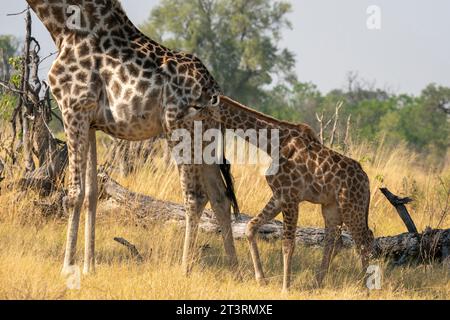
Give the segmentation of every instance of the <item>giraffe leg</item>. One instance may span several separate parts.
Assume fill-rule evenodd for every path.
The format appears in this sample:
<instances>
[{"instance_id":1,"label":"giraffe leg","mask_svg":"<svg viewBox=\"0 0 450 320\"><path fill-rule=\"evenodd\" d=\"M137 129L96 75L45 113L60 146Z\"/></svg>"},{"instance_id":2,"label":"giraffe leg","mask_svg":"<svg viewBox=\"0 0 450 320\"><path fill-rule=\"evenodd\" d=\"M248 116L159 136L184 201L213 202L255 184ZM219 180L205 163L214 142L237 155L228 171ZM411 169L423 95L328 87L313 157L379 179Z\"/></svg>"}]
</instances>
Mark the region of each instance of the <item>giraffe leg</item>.
<instances>
[{"instance_id":1,"label":"giraffe leg","mask_svg":"<svg viewBox=\"0 0 450 320\"><path fill-rule=\"evenodd\" d=\"M345 205L349 208L348 213L344 215L344 222L348 227L360 256L363 270L364 278L366 277L366 273L369 266L369 262L372 252L374 237L372 232L368 226L368 221L370 202L370 183L364 172L361 174L366 177L357 184L352 186L351 191L344 200ZM357 192L359 189L361 192Z\"/></svg>"},{"instance_id":2,"label":"giraffe leg","mask_svg":"<svg viewBox=\"0 0 450 320\"><path fill-rule=\"evenodd\" d=\"M218 166L206 166L203 173L207 194L214 212L221 228L221 234L223 239L225 251L228 257L229 262L232 267L237 267L238 262L231 225L231 203L226 194L226 189L220 172Z\"/></svg>"},{"instance_id":3,"label":"giraffe leg","mask_svg":"<svg viewBox=\"0 0 450 320\"><path fill-rule=\"evenodd\" d=\"M71 274L75 261L75 257L80 215L85 194L85 181L87 156L87 152L89 144L89 122L85 119L78 121L72 120L76 118L73 114L72 117L64 116L65 124L65 128L67 135L67 139L69 154L69 186L68 193L63 202L64 209L69 216L65 257L62 272L63 275Z\"/></svg>"},{"instance_id":4,"label":"giraffe leg","mask_svg":"<svg viewBox=\"0 0 450 320\"><path fill-rule=\"evenodd\" d=\"M95 227L98 192L97 169L96 131L93 128L89 132L89 146L86 179L86 192L88 204L88 209L85 224L85 249L84 268L83 273L87 274L91 272L95 272Z\"/></svg>"},{"instance_id":5,"label":"giraffe leg","mask_svg":"<svg viewBox=\"0 0 450 320\"><path fill-rule=\"evenodd\" d=\"M322 206L322 211L325 222L325 245L322 262L318 272L316 276L316 280L319 287L321 287L323 283L325 277L328 272L330 265L333 259L339 250L342 246L341 232L342 220L338 206L333 204L326 206L327 205Z\"/></svg>"},{"instance_id":6,"label":"giraffe leg","mask_svg":"<svg viewBox=\"0 0 450 320\"><path fill-rule=\"evenodd\" d=\"M195 169L191 166L181 166L180 171L182 186L184 193L186 212L186 225L184 246L183 250L182 267L184 273L187 277L191 273L195 259L194 257L195 245L197 241L199 220L207 203L207 199L199 182L199 175L194 171Z\"/></svg>"},{"instance_id":7,"label":"giraffe leg","mask_svg":"<svg viewBox=\"0 0 450 320\"><path fill-rule=\"evenodd\" d=\"M374 238L373 234L371 230L366 228L362 233L361 236L362 240L361 241L361 245L357 246L359 247L359 252L361 259L362 271L364 275L363 278L364 279L363 283L366 284L368 279L367 277L369 276L367 273L369 267L370 259L370 258L372 254L372 250Z\"/></svg>"},{"instance_id":8,"label":"giraffe leg","mask_svg":"<svg viewBox=\"0 0 450 320\"><path fill-rule=\"evenodd\" d=\"M282 245L283 249L284 274L283 279L283 292L286 293L289 291L291 282L292 264L292 258L295 248L295 234L297 229L298 215L298 203L291 203L287 204L283 204L283 241Z\"/></svg>"},{"instance_id":9,"label":"giraffe leg","mask_svg":"<svg viewBox=\"0 0 450 320\"><path fill-rule=\"evenodd\" d=\"M267 205L260 214L252 219L247 225L246 234L248 241L254 267L256 280L262 285L266 283L259 252L256 240L256 235L260 227L268 222L277 216L281 212L281 208L278 201L273 198L271 198Z\"/></svg>"},{"instance_id":10,"label":"giraffe leg","mask_svg":"<svg viewBox=\"0 0 450 320\"><path fill-rule=\"evenodd\" d=\"M217 219L221 228L221 234L223 239L225 252L226 252L230 266L234 268L238 266L238 261L236 251L231 224L230 204L228 200L224 200L224 202L214 203L212 200L211 205L213 209L216 214Z\"/></svg>"},{"instance_id":11,"label":"giraffe leg","mask_svg":"<svg viewBox=\"0 0 450 320\"><path fill-rule=\"evenodd\" d=\"M369 266L369 262L372 250L373 241L374 239L372 231L366 227L364 222L360 222L358 218L356 220L349 223L349 228L352 235L353 240L355 241L356 247L361 258L361 262L363 271L365 273Z\"/></svg>"},{"instance_id":12,"label":"giraffe leg","mask_svg":"<svg viewBox=\"0 0 450 320\"><path fill-rule=\"evenodd\" d=\"M187 210L191 212L187 213L186 220L186 225L184 245L183 252L182 265L183 273L188 277L192 271L194 259L193 252L195 248L195 244L197 239L198 229L198 224L199 222L196 216L190 213L194 210Z\"/></svg>"},{"instance_id":13,"label":"giraffe leg","mask_svg":"<svg viewBox=\"0 0 450 320\"><path fill-rule=\"evenodd\" d=\"M369 229L367 228L365 235L363 247L361 253L362 266L364 271L366 271L367 270L369 266L370 258L372 255L372 250L374 242L374 237L373 232Z\"/></svg>"},{"instance_id":14,"label":"giraffe leg","mask_svg":"<svg viewBox=\"0 0 450 320\"><path fill-rule=\"evenodd\" d=\"M186 225L184 247L183 251L182 266L183 272L187 277L192 271L195 258L195 245L197 241L198 233L198 227L201 215L206 205L199 203L197 199L190 198L188 201L186 219Z\"/></svg>"}]
</instances>

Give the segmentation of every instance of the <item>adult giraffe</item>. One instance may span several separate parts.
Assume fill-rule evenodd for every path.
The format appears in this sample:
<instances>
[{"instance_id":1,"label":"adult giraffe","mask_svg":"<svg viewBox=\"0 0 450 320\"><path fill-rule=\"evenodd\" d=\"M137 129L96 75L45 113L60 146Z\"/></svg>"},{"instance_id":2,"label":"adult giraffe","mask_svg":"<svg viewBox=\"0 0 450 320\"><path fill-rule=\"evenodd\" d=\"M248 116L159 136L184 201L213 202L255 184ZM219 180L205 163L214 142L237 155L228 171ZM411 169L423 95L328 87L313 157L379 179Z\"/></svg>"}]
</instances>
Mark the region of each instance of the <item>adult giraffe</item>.
<instances>
[{"instance_id":1,"label":"adult giraffe","mask_svg":"<svg viewBox=\"0 0 450 320\"><path fill-rule=\"evenodd\" d=\"M84 199L87 194L88 209L86 223L84 274L93 271L95 267L94 251L95 247L95 222L97 202L97 167L95 131L101 130L117 138L134 141L147 139L158 135L162 132L169 134L177 129L186 129L192 136L194 131L193 122L177 122L174 116L182 113L192 105L205 105L211 103L220 92L220 88L200 60L191 55L170 50L143 35L132 23L117 0L26 0L30 6L49 31L60 52L49 71L49 80L52 92L62 112L69 151L69 190L63 204L69 215L66 249L63 270L63 274L69 273L74 263L80 215ZM205 206L209 200L222 227L225 250L232 264L238 264L232 235L230 207L233 206L236 215L238 208L228 164L214 165L180 163L179 168L187 215L185 241L183 253L183 270L187 274L191 271L193 259L192 253L197 235L199 220ZM204 123L204 129L219 128L219 124L211 119Z\"/></svg>"}]
</instances>

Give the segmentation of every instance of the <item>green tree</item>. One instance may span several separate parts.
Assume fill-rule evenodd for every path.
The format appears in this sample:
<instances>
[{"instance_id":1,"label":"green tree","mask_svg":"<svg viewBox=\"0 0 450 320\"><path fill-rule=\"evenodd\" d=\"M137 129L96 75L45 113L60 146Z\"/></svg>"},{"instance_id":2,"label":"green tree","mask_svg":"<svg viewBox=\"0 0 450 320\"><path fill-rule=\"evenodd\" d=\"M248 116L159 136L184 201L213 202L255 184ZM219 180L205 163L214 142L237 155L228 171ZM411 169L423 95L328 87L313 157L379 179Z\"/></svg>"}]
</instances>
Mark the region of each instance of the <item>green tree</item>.
<instances>
[{"instance_id":1,"label":"green tree","mask_svg":"<svg viewBox=\"0 0 450 320\"><path fill-rule=\"evenodd\" d=\"M424 152L436 157L441 158L445 156L450 145L450 120L447 114L441 107L443 103L446 104L450 101L450 88L440 87L432 84L423 90L421 96L414 102L401 109L400 121L401 125L400 129L407 142L416 147L419 151Z\"/></svg>"},{"instance_id":2,"label":"green tree","mask_svg":"<svg viewBox=\"0 0 450 320\"><path fill-rule=\"evenodd\" d=\"M17 85L17 81L18 75L14 74L15 69L17 66L17 62L18 58L16 56L18 52L19 45L19 41L13 36L9 35L0 35L0 81L9 82L14 85ZM6 120L10 120L12 113L13 109L17 102L17 96L13 94L6 92L3 87L0 87L0 119Z\"/></svg>"},{"instance_id":3,"label":"green tree","mask_svg":"<svg viewBox=\"0 0 450 320\"><path fill-rule=\"evenodd\" d=\"M19 45L19 41L13 36L9 35L0 35L0 80L8 81L10 76L11 70L9 62L9 59L13 57L17 54Z\"/></svg>"},{"instance_id":4,"label":"green tree","mask_svg":"<svg viewBox=\"0 0 450 320\"><path fill-rule=\"evenodd\" d=\"M292 27L286 16L291 11L291 5L285 1L261 0L162 0L160 4L153 9L148 20L142 27L143 32L171 48L182 50L195 54L206 64L227 95L234 97L244 103L258 104L265 95L264 87L271 84L275 78L282 79L290 79L294 78L292 71L295 64L294 54L286 49L279 49L282 29Z\"/></svg>"},{"instance_id":5,"label":"green tree","mask_svg":"<svg viewBox=\"0 0 450 320\"><path fill-rule=\"evenodd\" d=\"M267 93L263 103L258 107L262 111L280 119L296 122L305 122L311 125L314 125L316 121L316 113L320 112L323 101L323 96L317 88L317 86L309 82L300 82L295 80L288 83L283 83L276 86Z\"/></svg>"}]
</instances>

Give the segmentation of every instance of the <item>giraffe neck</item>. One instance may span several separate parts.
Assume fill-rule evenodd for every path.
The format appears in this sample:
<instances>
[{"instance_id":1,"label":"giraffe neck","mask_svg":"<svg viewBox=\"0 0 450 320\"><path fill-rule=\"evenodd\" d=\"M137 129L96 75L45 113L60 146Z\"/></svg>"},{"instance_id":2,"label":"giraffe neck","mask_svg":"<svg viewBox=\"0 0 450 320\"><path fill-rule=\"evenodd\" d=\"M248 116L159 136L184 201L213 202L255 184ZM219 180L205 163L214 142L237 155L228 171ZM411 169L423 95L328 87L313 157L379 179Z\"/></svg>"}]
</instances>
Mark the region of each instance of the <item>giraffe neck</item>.
<instances>
[{"instance_id":1,"label":"giraffe neck","mask_svg":"<svg viewBox=\"0 0 450 320\"><path fill-rule=\"evenodd\" d=\"M73 34L84 35L93 35L98 36L104 33L120 28L126 37L132 34L140 33L127 16L118 0L62 0L58 1L52 0L26 0L31 8L42 22L51 35L59 49L66 39Z\"/></svg>"},{"instance_id":2,"label":"giraffe neck","mask_svg":"<svg viewBox=\"0 0 450 320\"><path fill-rule=\"evenodd\" d=\"M321 143L313 129L309 126L305 124L295 124L283 121L281 121L249 108L225 96L221 96L219 107L214 112L216 120L220 122L228 129L247 131L250 129L254 129L261 133L261 130L267 130L268 137L270 142L274 134L273 130L277 130L277 134L279 138L280 146L282 148L292 139L300 139L307 143L314 142ZM260 145L257 145L250 140L248 141L258 147ZM270 144L269 145L269 154L271 153Z\"/></svg>"},{"instance_id":3,"label":"giraffe neck","mask_svg":"<svg viewBox=\"0 0 450 320\"><path fill-rule=\"evenodd\" d=\"M251 129L260 130L279 130L282 135L286 134L291 129L298 130L298 125L287 122L281 121L249 108L227 97L221 96L221 101L217 114L219 119L216 119L224 124L227 129L240 130L238 129L247 130Z\"/></svg>"}]
</instances>

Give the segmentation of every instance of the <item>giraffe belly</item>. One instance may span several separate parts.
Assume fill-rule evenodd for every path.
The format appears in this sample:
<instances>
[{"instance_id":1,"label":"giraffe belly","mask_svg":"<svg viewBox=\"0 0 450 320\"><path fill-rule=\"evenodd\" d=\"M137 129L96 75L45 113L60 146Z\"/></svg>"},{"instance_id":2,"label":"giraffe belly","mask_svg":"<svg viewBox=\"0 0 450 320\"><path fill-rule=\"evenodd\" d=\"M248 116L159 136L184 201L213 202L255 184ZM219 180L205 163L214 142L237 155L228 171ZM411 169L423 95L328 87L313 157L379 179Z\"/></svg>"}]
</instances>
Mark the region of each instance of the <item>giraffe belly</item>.
<instances>
[{"instance_id":1,"label":"giraffe belly","mask_svg":"<svg viewBox=\"0 0 450 320\"><path fill-rule=\"evenodd\" d=\"M159 102L153 99L142 100L142 104L136 105L138 104L116 103L110 106L106 104L101 107L96 118L95 128L104 132L116 138L133 141L145 140L157 136L162 133L162 128L161 124Z\"/></svg>"}]
</instances>

